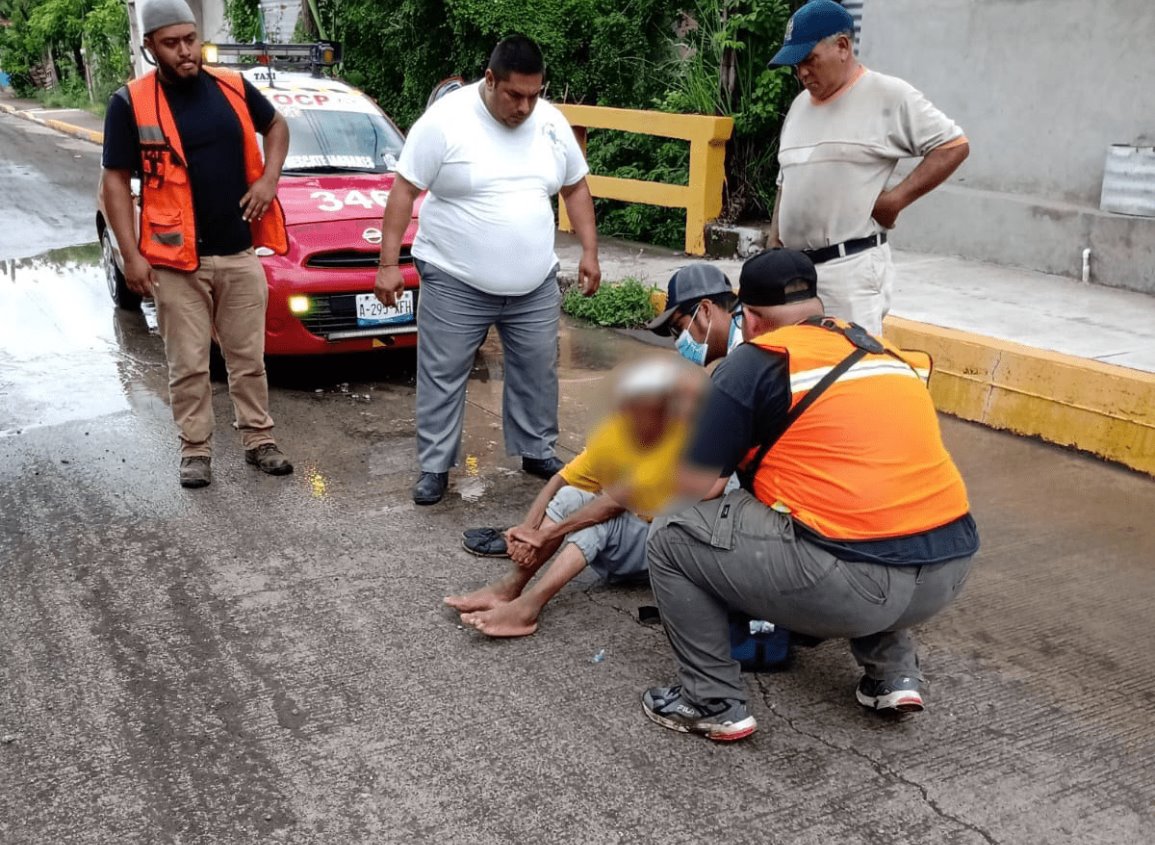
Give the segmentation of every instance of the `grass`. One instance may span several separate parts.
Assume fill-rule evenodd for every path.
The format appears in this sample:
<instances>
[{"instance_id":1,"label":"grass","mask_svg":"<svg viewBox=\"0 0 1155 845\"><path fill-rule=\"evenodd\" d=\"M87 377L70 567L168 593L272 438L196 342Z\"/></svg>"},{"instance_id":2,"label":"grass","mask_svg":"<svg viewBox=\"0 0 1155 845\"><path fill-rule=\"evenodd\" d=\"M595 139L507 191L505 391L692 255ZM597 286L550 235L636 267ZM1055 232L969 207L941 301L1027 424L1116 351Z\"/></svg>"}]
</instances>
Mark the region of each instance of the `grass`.
<instances>
[{"instance_id":1,"label":"grass","mask_svg":"<svg viewBox=\"0 0 1155 845\"><path fill-rule=\"evenodd\" d=\"M654 308L651 296L653 289L635 278L626 278L616 283L604 283L593 297L584 297L577 286L568 289L563 298L562 310L568 315L603 326L629 328L638 328L654 316Z\"/></svg>"}]
</instances>

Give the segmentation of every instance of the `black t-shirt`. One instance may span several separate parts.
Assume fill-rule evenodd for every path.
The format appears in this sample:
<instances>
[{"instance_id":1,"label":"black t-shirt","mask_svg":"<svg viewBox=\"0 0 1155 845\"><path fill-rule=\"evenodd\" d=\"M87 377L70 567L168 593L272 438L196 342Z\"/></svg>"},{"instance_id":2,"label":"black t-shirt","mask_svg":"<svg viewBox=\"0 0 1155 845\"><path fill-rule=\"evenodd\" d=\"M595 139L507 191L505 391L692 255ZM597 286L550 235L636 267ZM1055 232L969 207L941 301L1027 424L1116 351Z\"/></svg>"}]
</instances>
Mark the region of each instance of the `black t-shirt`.
<instances>
[{"instance_id":1,"label":"black t-shirt","mask_svg":"<svg viewBox=\"0 0 1155 845\"><path fill-rule=\"evenodd\" d=\"M193 79L177 84L160 83L171 109L187 162L194 207L198 255L227 255L240 252L252 246L250 226L241 217L240 201L248 189L245 171L241 126L218 81L204 71ZM139 174L141 159L138 129L126 92L123 88L110 99L105 119L103 162L104 168L126 170ZM246 80L243 86L249 113L256 129L262 132L268 129L275 116L274 106ZM173 127L164 126L164 131L171 132Z\"/></svg>"},{"instance_id":2,"label":"black t-shirt","mask_svg":"<svg viewBox=\"0 0 1155 845\"><path fill-rule=\"evenodd\" d=\"M750 344L742 344L730 352L713 373L710 391L690 442L688 461L695 466L719 470L723 477L732 474L748 453L779 429L790 408L791 397L787 357ZM913 536L875 541L840 541L824 537L796 521L800 534L843 560L900 565L931 564L974 554L978 548L977 528L971 516L967 514L945 526Z\"/></svg>"}]
</instances>

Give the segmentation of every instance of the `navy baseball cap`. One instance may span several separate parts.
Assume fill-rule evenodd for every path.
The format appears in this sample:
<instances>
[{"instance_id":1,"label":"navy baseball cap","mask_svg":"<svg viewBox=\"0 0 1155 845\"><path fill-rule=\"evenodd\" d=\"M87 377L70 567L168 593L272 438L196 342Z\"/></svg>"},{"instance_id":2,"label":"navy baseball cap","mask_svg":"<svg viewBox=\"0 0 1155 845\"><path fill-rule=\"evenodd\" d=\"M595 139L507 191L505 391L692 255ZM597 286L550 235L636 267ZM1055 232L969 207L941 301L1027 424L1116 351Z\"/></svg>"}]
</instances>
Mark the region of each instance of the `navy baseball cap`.
<instances>
[{"instance_id":1,"label":"navy baseball cap","mask_svg":"<svg viewBox=\"0 0 1155 845\"><path fill-rule=\"evenodd\" d=\"M786 27L783 45L770 62L770 67L796 65L805 60L820 41L827 37L854 29L853 16L835 0L811 0L793 14Z\"/></svg>"},{"instance_id":2,"label":"navy baseball cap","mask_svg":"<svg viewBox=\"0 0 1155 845\"><path fill-rule=\"evenodd\" d=\"M679 308L690 303L696 303L704 298L725 293L733 293L732 285L727 276L716 266L707 262L695 262L681 268L672 275L669 281L667 291L667 310L646 324L644 327L662 336L668 336L670 332L669 323Z\"/></svg>"},{"instance_id":3,"label":"navy baseball cap","mask_svg":"<svg viewBox=\"0 0 1155 845\"><path fill-rule=\"evenodd\" d=\"M775 248L758 253L743 264L740 274L738 297L742 304L754 306L777 306L803 301L817 297L817 276L815 267L810 258L800 251L782 248Z\"/></svg>"}]
</instances>

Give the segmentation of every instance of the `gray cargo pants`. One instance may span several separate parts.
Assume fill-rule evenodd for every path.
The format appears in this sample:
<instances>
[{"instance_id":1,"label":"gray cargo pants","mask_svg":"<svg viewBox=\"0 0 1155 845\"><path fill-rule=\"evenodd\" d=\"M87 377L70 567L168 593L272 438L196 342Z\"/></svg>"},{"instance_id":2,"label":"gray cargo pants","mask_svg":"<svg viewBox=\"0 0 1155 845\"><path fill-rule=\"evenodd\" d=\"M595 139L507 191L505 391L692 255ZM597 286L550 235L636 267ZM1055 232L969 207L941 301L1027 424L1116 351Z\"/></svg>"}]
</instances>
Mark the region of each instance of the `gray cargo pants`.
<instances>
[{"instance_id":1,"label":"gray cargo pants","mask_svg":"<svg viewBox=\"0 0 1155 845\"><path fill-rule=\"evenodd\" d=\"M493 325L497 327L503 347L503 430L507 454L540 459L552 457L558 434L558 392L557 359L561 294L556 279L556 266L538 288L522 296L505 297L484 293L428 263L417 262L421 280L417 311L418 341L416 391L417 454L422 472L446 472L456 464L465 415L466 386L476 353Z\"/></svg>"},{"instance_id":2,"label":"gray cargo pants","mask_svg":"<svg viewBox=\"0 0 1155 845\"><path fill-rule=\"evenodd\" d=\"M925 566L894 566L844 561L795 535L792 519L769 508L744 490L737 490L676 515L655 520L647 546L651 581L662 619L679 665L679 680L689 700L700 703L715 698L746 699L737 662L731 658L728 616L730 608L818 638L848 638L854 656L869 677L880 680L919 675L916 645L908 629L932 617L951 602L965 583L972 563L969 557Z\"/></svg>"}]
</instances>

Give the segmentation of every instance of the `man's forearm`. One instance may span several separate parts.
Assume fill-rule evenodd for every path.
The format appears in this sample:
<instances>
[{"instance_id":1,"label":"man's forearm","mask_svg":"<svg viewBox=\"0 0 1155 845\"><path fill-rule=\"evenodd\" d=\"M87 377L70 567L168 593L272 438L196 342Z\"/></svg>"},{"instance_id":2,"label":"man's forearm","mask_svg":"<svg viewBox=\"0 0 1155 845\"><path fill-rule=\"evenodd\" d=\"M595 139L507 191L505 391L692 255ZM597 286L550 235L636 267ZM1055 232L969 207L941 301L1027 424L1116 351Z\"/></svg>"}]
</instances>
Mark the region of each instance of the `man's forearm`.
<instances>
[{"instance_id":1,"label":"man's forearm","mask_svg":"<svg viewBox=\"0 0 1155 845\"><path fill-rule=\"evenodd\" d=\"M536 497L527 512L523 524L535 530L540 527L545 517L548 506L557 492L566 485L565 479L559 474L555 474L546 484Z\"/></svg>"},{"instance_id":2,"label":"man's forearm","mask_svg":"<svg viewBox=\"0 0 1155 845\"><path fill-rule=\"evenodd\" d=\"M382 219L382 242L379 262L383 265L397 265L405 232L412 218L415 197L406 189L398 190L395 182L394 188L390 193Z\"/></svg>"},{"instance_id":3,"label":"man's forearm","mask_svg":"<svg viewBox=\"0 0 1155 845\"><path fill-rule=\"evenodd\" d=\"M135 256L139 250L135 221L134 204L130 184L130 176L125 172L104 170L102 174L100 189L108 223L114 235L119 249L123 255Z\"/></svg>"},{"instance_id":4,"label":"man's forearm","mask_svg":"<svg viewBox=\"0 0 1155 845\"><path fill-rule=\"evenodd\" d=\"M573 532L595 525L601 524L627 511L609 496L600 495L582 507L546 532L548 539L553 540L561 539Z\"/></svg>"},{"instance_id":5,"label":"man's forearm","mask_svg":"<svg viewBox=\"0 0 1155 845\"><path fill-rule=\"evenodd\" d=\"M584 250L588 252L597 252L597 236L596 219L592 196L588 186L587 180L583 178L577 183L560 191L575 232Z\"/></svg>"},{"instance_id":6,"label":"man's forearm","mask_svg":"<svg viewBox=\"0 0 1155 845\"><path fill-rule=\"evenodd\" d=\"M287 122L278 112L264 137L264 147L265 165L263 173L264 177L275 181L279 180L289 147L290 135Z\"/></svg>"},{"instance_id":7,"label":"man's forearm","mask_svg":"<svg viewBox=\"0 0 1155 845\"><path fill-rule=\"evenodd\" d=\"M946 148L939 147L927 154L915 169L901 182L890 191L901 208L906 208L918 199L936 188L948 179L969 155L969 144L964 143Z\"/></svg>"}]
</instances>

